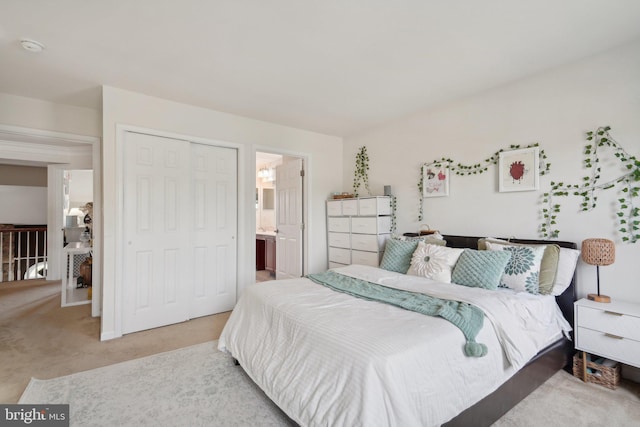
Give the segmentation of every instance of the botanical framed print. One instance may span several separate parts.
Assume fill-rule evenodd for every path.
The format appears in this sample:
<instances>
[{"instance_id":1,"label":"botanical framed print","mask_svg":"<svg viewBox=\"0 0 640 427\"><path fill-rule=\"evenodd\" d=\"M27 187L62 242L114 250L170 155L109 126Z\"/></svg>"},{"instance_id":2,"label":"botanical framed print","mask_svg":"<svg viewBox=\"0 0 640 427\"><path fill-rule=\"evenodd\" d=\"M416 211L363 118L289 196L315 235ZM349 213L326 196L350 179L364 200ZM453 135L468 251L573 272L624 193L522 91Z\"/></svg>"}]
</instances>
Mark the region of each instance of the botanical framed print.
<instances>
[{"instance_id":1,"label":"botanical framed print","mask_svg":"<svg viewBox=\"0 0 640 427\"><path fill-rule=\"evenodd\" d=\"M499 173L499 192L531 191L538 190L539 186L539 147L520 149L500 152L498 165Z\"/></svg>"},{"instance_id":2,"label":"botanical framed print","mask_svg":"<svg viewBox=\"0 0 640 427\"><path fill-rule=\"evenodd\" d=\"M422 170L423 176L423 197L440 197L449 195L449 179L450 171L447 167L443 166L436 167L432 165L425 165Z\"/></svg>"}]
</instances>

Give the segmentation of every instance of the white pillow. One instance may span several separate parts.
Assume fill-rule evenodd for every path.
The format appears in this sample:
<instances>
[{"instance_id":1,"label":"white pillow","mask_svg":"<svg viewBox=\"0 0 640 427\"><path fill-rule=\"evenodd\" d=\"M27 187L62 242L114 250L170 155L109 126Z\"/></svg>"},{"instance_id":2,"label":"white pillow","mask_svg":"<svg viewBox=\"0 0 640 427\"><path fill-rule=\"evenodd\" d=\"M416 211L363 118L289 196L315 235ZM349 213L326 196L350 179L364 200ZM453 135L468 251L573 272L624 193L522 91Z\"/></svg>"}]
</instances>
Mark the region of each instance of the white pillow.
<instances>
[{"instance_id":1,"label":"white pillow","mask_svg":"<svg viewBox=\"0 0 640 427\"><path fill-rule=\"evenodd\" d=\"M560 247L558 269L551 294L555 296L561 295L569 286L573 278L575 270L580 253L580 251L575 249Z\"/></svg>"},{"instance_id":2,"label":"white pillow","mask_svg":"<svg viewBox=\"0 0 640 427\"><path fill-rule=\"evenodd\" d=\"M412 256L410 268L407 272L408 275L420 276L429 278L440 282L451 283L451 275L453 268L464 249L458 249L427 243L420 241Z\"/></svg>"},{"instance_id":3,"label":"white pillow","mask_svg":"<svg viewBox=\"0 0 640 427\"><path fill-rule=\"evenodd\" d=\"M486 245L487 249L491 251L507 251L511 252L511 257L500 280L500 286L510 288L517 291L525 291L534 294L539 294L539 278L541 261L546 246L518 246L492 243L487 240Z\"/></svg>"}]
</instances>

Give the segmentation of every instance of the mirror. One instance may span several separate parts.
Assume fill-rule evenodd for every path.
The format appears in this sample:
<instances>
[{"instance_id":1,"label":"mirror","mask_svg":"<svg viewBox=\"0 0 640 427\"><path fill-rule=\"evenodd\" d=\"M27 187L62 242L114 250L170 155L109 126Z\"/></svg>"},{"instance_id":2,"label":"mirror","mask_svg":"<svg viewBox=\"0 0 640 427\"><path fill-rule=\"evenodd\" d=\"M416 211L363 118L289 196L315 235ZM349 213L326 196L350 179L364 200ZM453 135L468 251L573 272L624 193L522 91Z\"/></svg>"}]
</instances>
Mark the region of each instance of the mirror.
<instances>
[{"instance_id":1,"label":"mirror","mask_svg":"<svg viewBox=\"0 0 640 427\"><path fill-rule=\"evenodd\" d=\"M262 189L263 193L262 192L263 200L263 207L262 205L263 210L273 210L275 206L275 193L273 188L264 188Z\"/></svg>"},{"instance_id":2,"label":"mirror","mask_svg":"<svg viewBox=\"0 0 640 427\"><path fill-rule=\"evenodd\" d=\"M259 208L259 188L256 188L255 195L255 205L257 211Z\"/></svg>"}]
</instances>

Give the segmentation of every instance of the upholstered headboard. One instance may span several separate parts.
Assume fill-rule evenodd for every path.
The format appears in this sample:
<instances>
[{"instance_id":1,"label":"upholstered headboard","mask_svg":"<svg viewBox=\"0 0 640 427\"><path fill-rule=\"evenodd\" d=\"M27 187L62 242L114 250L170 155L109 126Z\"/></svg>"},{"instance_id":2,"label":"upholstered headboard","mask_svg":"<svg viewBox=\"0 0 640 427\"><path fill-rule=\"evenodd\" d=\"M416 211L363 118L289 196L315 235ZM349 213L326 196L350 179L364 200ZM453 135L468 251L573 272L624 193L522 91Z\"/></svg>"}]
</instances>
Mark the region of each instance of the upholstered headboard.
<instances>
[{"instance_id":1,"label":"upholstered headboard","mask_svg":"<svg viewBox=\"0 0 640 427\"><path fill-rule=\"evenodd\" d=\"M576 300L576 287L577 273L575 272L570 285L562 294L556 297L556 301L564 316L573 328L574 322L574 311L573 305ZM478 249L478 240L484 237L444 235L443 236L447 243L447 246L455 248L467 248ZM577 249L577 244L573 242L563 241L541 240L506 238L500 238L503 240L508 240L515 243L530 244L555 244L561 247Z\"/></svg>"}]
</instances>

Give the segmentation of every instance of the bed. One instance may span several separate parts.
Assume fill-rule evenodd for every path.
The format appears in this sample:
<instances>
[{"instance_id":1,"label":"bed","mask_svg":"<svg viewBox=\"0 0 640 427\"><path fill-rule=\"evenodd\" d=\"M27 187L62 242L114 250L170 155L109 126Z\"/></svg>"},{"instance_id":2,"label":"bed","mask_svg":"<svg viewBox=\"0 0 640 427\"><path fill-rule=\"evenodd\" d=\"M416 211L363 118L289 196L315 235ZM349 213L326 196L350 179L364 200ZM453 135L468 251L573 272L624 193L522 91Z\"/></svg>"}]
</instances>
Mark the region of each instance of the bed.
<instances>
[{"instance_id":1,"label":"bed","mask_svg":"<svg viewBox=\"0 0 640 427\"><path fill-rule=\"evenodd\" d=\"M252 379L293 421L303 426L333 426L490 425L557 371L567 366L573 349L568 338L572 323L572 305L575 300L575 275L572 271L571 283L560 296L539 296L521 292L472 288L368 266L352 265L331 270L344 280L381 285L392 292L413 292L472 305L481 309L485 320L473 336L458 323L436 316L430 316L336 290L318 282L318 276L261 283L250 287L243 293L219 339L219 349L232 355ZM443 236L449 248L477 248L479 237ZM575 249L575 243L510 239L512 243L535 244L552 243L561 247ZM484 346L487 354L471 356L467 349L470 344Z\"/></svg>"}]
</instances>

